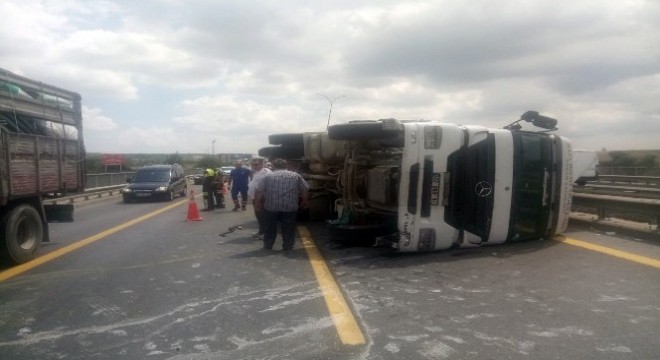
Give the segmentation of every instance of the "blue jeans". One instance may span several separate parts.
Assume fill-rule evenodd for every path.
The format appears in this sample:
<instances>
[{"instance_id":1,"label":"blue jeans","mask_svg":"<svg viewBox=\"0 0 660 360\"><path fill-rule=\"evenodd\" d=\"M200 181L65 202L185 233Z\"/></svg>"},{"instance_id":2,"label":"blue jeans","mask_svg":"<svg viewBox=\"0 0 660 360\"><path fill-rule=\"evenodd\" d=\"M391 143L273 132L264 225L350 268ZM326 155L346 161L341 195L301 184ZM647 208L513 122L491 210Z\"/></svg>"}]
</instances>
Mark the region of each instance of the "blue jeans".
<instances>
[{"instance_id":1,"label":"blue jeans","mask_svg":"<svg viewBox=\"0 0 660 360\"><path fill-rule=\"evenodd\" d=\"M289 250L293 248L295 241L296 221L297 211L291 212L273 212L264 210L263 214L266 226L263 240L265 248L271 249L273 247L277 234L277 227L278 221L281 225L281 229L283 242L283 250Z\"/></svg>"}]
</instances>

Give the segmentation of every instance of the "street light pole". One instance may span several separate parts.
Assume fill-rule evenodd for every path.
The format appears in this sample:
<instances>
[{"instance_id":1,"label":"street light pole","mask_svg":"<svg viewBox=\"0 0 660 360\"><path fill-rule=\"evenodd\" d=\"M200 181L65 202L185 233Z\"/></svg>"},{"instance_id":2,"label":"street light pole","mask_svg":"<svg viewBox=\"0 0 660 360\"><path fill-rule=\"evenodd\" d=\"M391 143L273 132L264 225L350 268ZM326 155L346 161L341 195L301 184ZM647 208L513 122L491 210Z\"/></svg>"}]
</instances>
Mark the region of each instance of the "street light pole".
<instances>
[{"instance_id":1,"label":"street light pole","mask_svg":"<svg viewBox=\"0 0 660 360\"><path fill-rule=\"evenodd\" d=\"M212 155L215 155L215 145L216 139L213 139L212 142Z\"/></svg>"},{"instance_id":2,"label":"street light pole","mask_svg":"<svg viewBox=\"0 0 660 360\"><path fill-rule=\"evenodd\" d=\"M317 94L320 96L324 97L330 104L329 112L328 117L326 129L326 131L329 127L330 117L331 119L332 108L335 101L346 96L342 95L341 95L332 99L331 99L327 96L323 94Z\"/></svg>"}]
</instances>

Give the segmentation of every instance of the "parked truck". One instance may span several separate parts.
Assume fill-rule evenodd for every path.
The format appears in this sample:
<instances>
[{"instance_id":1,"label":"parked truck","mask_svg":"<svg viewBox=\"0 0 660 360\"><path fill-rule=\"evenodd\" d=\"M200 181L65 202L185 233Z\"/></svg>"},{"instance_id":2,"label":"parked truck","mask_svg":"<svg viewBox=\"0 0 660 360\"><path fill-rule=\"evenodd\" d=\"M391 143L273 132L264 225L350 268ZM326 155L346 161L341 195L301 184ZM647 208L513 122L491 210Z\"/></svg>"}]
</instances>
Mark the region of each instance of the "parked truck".
<instances>
[{"instance_id":1,"label":"parked truck","mask_svg":"<svg viewBox=\"0 0 660 360\"><path fill-rule=\"evenodd\" d=\"M269 135L270 146L258 150L261 156L285 158L310 184L312 201L309 216L313 219L332 218L328 222L330 232L341 239L359 240L377 238L388 241L401 251L426 251L494 244L549 237L565 230L570 212L572 183L571 144L568 138L548 133L556 128L557 120L528 111L518 120L502 129L426 121L403 121L392 119L357 121L330 126L326 132ZM526 121L541 128L545 131L526 131L521 128Z\"/></svg>"},{"instance_id":2,"label":"parked truck","mask_svg":"<svg viewBox=\"0 0 660 360\"><path fill-rule=\"evenodd\" d=\"M81 98L79 94L21 76L0 68L0 258L5 262L16 264L27 262L35 257L42 242L49 240L48 221L73 221L73 204L45 205L44 198L50 194L70 194L84 190L84 148L82 130Z\"/></svg>"},{"instance_id":3,"label":"parked truck","mask_svg":"<svg viewBox=\"0 0 660 360\"><path fill-rule=\"evenodd\" d=\"M598 170L599 160L597 152L593 150L575 149L573 152L573 178L575 183L580 186L584 186L589 181L595 181L598 177Z\"/></svg>"}]
</instances>

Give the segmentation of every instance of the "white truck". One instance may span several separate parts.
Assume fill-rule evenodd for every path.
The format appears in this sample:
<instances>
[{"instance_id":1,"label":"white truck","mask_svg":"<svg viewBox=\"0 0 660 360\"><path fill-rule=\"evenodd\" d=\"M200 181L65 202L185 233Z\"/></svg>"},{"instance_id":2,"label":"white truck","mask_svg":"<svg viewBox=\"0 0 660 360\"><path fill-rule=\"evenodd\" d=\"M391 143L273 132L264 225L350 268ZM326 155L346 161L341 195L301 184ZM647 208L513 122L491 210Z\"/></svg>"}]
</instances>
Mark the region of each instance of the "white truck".
<instances>
[{"instance_id":1,"label":"white truck","mask_svg":"<svg viewBox=\"0 0 660 360\"><path fill-rule=\"evenodd\" d=\"M295 134L275 134L268 138L272 146L260 149L261 156L286 158L310 183L312 202L310 212L311 218L336 217L329 222L329 230L339 238L356 240L377 238L388 240L401 251L426 251L475 246L548 237L563 231L567 225L571 206L572 172L570 140L546 132L556 129L556 120L528 111L517 121L501 129L426 121L402 121L391 119L372 121L357 121L330 126L327 132ZM543 132L523 131L520 124L524 120L547 130Z\"/></svg>"},{"instance_id":2,"label":"white truck","mask_svg":"<svg viewBox=\"0 0 660 360\"><path fill-rule=\"evenodd\" d=\"M598 170L599 160L597 152L592 150L578 149L573 149L573 178L575 183L580 186L586 185L587 181L595 181L598 177Z\"/></svg>"},{"instance_id":3,"label":"white truck","mask_svg":"<svg viewBox=\"0 0 660 360\"><path fill-rule=\"evenodd\" d=\"M0 259L11 264L24 263L34 258L42 242L49 241L48 221L73 221L73 204L44 204L44 197L50 194L66 194L84 190L84 162L85 154L82 133L81 99L79 94L21 76L0 68Z\"/></svg>"}]
</instances>

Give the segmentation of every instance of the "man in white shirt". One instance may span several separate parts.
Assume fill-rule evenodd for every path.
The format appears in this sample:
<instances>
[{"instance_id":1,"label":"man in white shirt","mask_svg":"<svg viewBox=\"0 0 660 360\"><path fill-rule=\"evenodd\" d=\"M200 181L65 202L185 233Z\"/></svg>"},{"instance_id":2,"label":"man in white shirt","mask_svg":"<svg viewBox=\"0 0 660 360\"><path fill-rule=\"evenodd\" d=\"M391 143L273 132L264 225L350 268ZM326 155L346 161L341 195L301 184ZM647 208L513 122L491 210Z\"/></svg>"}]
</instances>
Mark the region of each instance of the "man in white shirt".
<instances>
[{"instance_id":1,"label":"man in white shirt","mask_svg":"<svg viewBox=\"0 0 660 360\"><path fill-rule=\"evenodd\" d=\"M257 232L253 234L253 237L259 238L263 237L265 230L265 220L264 216L263 207L259 207L254 204L255 200L255 190L259 183L260 179L264 177L267 174L271 172L271 170L265 167L265 159L258 157L256 157L251 159L252 176L252 180L248 186L248 198L252 199L255 214L258 224L259 228Z\"/></svg>"}]
</instances>

